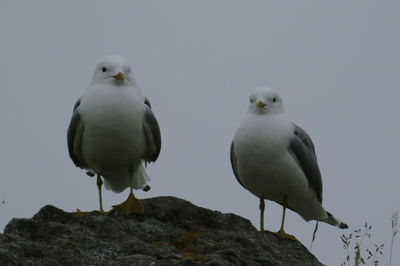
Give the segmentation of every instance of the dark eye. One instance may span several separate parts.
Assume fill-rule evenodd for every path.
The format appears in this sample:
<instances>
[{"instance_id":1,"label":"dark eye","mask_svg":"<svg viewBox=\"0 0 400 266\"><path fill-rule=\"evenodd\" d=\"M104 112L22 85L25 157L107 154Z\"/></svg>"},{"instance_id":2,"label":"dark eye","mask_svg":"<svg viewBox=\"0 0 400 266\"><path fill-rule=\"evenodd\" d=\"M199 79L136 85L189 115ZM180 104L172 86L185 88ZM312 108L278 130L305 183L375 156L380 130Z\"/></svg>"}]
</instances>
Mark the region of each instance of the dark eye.
<instances>
[{"instance_id":1,"label":"dark eye","mask_svg":"<svg viewBox=\"0 0 400 266\"><path fill-rule=\"evenodd\" d=\"M277 97L273 97L272 100L274 103L277 101Z\"/></svg>"},{"instance_id":2,"label":"dark eye","mask_svg":"<svg viewBox=\"0 0 400 266\"><path fill-rule=\"evenodd\" d=\"M107 70L107 68L106 67L102 67L102 72L106 72Z\"/></svg>"},{"instance_id":3,"label":"dark eye","mask_svg":"<svg viewBox=\"0 0 400 266\"><path fill-rule=\"evenodd\" d=\"M254 99L250 97L249 99L251 104L252 103L254 102Z\"/></svg>"}]
</instances>

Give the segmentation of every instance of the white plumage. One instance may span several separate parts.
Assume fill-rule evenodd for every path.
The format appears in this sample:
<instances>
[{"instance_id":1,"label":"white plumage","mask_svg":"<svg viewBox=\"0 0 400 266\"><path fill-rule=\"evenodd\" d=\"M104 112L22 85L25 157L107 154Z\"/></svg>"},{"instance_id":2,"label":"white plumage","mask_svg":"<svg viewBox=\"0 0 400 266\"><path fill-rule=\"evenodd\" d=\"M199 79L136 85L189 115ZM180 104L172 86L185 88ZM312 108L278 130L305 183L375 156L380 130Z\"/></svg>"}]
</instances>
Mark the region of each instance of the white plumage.
<instances>
[{"instance_id":1,"label":"white plumage","mask_svg":"<svg viewBox=\"0 0 400 266\"><path fill-rule=\"evenodd\" d=\"M70 155L76 166L98 174L98 182L101 182L100 176L104 177L104 182L107 188L117 192L121 192L128 187L136 189L148 187L146 183L150 180L143 166L143 162L153 162L157 159L161 146L161 139L158 124L151 110L150 103L142 94L130 72L131 68L124 58L117 56L107 56L96 67L91 84L77 102L68 132L68 144Z\"/></svg>"},{"instance_id":2,"label":"white plumage","mask_svg":"<svg viewBox=\"0 0 400 266\"><path fill-rule=\"evenodd\" d=\"M266 199L274 201L295 211L307 221L312 220L319 220L339 227L346 228L345 224L335 218L322 207L322 183L313 144L307 133L289 120L284 111L282 100L279 94L268 88L258 88L250 97L250 105L247 113L238 128L233 140L231 150L231 159L234 172L237 179L245 188L262 200Z\"/></svg>"},{"instance_id":3,"label":"white plumage","mask_svg":"<svg viewBox=\"0 0 400 266\"><path fill-rule=\"evenodd\" d=\"M135 168L143 166L141 162L146 150L146 142L143 129L143 121L145 109L144 98L141 94L138 88L127 86L114 87L103 84L93 84L86 91L81 98L81 102L79 109L85 128L82 138L82 154L90 169L100 174L104 177L106 188L108 184L112 190L116 192L121 192L132 184L134 189L138 189L144 187L148 178L142 175L143 171L136 171L133 175L128 172L130 166Z\"/></svg>"}]
</instances>

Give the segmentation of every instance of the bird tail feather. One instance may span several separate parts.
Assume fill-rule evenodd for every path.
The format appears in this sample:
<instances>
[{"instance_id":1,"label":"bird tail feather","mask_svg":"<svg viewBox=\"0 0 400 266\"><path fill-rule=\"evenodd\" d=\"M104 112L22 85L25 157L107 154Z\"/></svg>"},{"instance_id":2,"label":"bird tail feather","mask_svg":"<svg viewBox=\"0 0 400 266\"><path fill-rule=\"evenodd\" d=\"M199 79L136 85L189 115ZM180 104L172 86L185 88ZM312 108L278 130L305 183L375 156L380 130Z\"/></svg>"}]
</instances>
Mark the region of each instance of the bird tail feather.
<instances>
[{"instance_id":1,"label":"bird tail feather","mask_svg":"<svg viewBox=\"0 0 400 266\"><path fill-rule=\"evenodd\" d=\"M147 186L147 182L148 182L151 180L147 173L146 174L145 168L144 168L142 163L141 162L137 169L133 174L131 177L131 187L134 189L141 189Z\"/></svg>"},{"instance_id":2,"label":"bird tail feather","mask_svg":"<svg viewBox=\"0 0 400 266\"><path fill-rule=\"evenodd\" d=\"M136 170L132 172L128 171L106 175L104 177L104 184L106 189L111 190L116 193L120 193L126 189L126 188L131 187L136 190L146 188L147 184L151 179L147 174L144 168L142 163L140 163Z\"/></svg>"},{"instance_id":3,"label":"bird tail feather","mask_svg":"<svg viewBox=\"0 0 400 266\"><path fill-rule=\"evenodd\" d=\"M331 213L327 212L327 218L322 220L321 221L329 224L340 228L343 229L347 229L348 227L349 226L345 223L334 217Z\"/></svg>"}]
</instances>

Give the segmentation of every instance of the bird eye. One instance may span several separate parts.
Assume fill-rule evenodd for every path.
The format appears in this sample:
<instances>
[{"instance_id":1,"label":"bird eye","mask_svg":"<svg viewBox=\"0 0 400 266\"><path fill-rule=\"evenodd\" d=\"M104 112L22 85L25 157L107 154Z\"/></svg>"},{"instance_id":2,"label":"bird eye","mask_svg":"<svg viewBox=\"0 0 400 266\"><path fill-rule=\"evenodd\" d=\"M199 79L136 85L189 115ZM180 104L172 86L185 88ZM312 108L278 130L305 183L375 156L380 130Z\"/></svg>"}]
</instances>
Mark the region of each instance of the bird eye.
<instances>
[{"instance_id":1,"label":"bird eye","mask_svg":"<svg viewBox=\"0 0 400 266\"><path fill-rule=\"evenodd\" d=\"M102 67L102 72L106 72L107 70L107 68L106 67Z\"/></svg>"},{"instance_id":2,"label":"bird eye","mask_svg":"<svg viewBox=\"0 0 400 266\"><path fill-rule=\"evenodd\" d=\"M251 96L249 99L251 104L252 102L253 104L254 100Z\"/></svg>"},{"instance_id":3,"label":"bird eye","mask_svg":"<svg viewBox=\"0 0 400 266\"><path fill-rule=\"evenodd\" d=\"M273 97L272 100L274 103L277 101L277 97Z\"/></svg>"}]
</instances>

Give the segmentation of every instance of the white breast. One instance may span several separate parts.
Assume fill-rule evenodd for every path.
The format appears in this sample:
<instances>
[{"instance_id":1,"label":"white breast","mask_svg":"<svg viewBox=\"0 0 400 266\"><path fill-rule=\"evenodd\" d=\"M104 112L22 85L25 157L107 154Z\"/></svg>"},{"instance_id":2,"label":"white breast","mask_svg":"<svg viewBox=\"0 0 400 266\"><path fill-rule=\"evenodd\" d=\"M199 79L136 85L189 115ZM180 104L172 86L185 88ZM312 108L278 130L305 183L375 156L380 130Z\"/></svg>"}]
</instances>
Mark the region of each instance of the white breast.
<instances>
[{"instance_id":1,"label":"white breast","mask_svg":"<svg viewBox=\"0 0 400 266\"><path fill-rule=\"evenodd\" d=\"M239 127L234 139L235 151L237 158L237 162L238 170L241 181L248 190L257 196L266 199L282 202L285 194L291 194L300 190L308 191L308 183L303 173L291 156L288 151L293 130L293 124L286 118L285 114L271 115L266 115L248 114Z\"/></svg>"},{"instance_id":2,"label":"white breast","mask_svg":"<svg viewBox=\"0 0 400 266\"><path fill-rule=\"evenodd\" d=\"M112 87L104 85L95 85L87 90L81 99L80 111L84 124L84 132L82 142L82 148L83 156L90 168L100 173L104 172L117 171L128 167L133 164L138 164L142 158L145 151L145 140L143 130L144 101L140 91L135 91L133 87L116 86Z\"/></svg>"}]
</instances>

